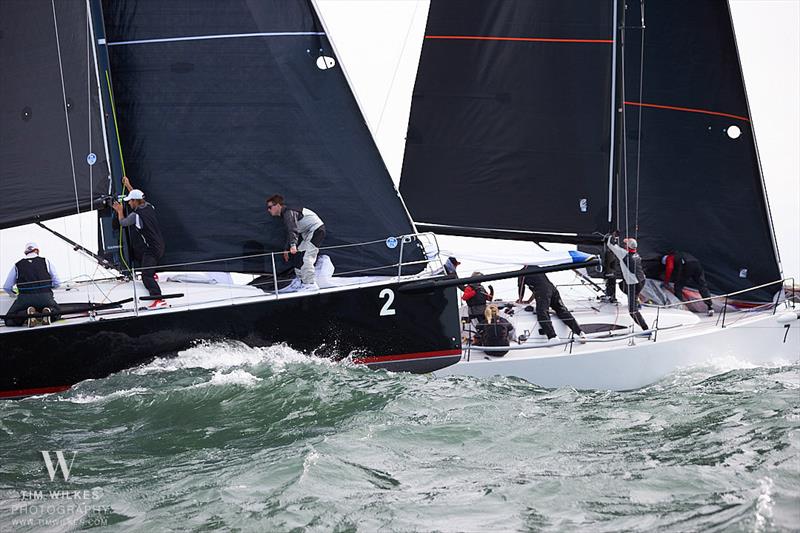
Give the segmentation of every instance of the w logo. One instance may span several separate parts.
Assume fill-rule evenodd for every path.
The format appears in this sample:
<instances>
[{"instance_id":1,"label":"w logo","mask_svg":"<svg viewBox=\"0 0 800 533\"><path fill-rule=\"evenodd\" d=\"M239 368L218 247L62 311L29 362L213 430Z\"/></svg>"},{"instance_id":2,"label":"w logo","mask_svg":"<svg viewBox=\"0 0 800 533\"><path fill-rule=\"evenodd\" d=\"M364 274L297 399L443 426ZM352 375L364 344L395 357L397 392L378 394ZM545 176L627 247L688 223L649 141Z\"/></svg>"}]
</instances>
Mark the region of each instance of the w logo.
<instances>
[{"instance_id":1,"label":"w logo","mask_svg":"<svg viewBox=\"0 0 800 533\"><path fill-rule=\"evenodd\" d=\"M73 463L77 452L73 452L73 455L68 467L63 451L55 451L55 453L57 460L57 464L54 465L49 451L41 451L43 458L49 474L50 480L53 481L60 467L64 481L68 481Z\"/></svg>"}]
</instances>

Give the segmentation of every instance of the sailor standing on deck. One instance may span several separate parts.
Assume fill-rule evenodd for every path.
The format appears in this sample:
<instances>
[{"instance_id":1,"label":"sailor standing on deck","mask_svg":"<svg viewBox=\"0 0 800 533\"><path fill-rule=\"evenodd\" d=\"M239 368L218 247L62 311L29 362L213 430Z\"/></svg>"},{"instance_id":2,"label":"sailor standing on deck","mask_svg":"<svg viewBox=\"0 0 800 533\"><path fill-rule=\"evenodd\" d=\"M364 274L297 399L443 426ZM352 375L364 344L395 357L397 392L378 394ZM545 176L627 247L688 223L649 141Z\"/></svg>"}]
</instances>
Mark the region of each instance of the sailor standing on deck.
<instances>
[{"instance_id":1,"label":"sailor standing on deck","mask_svg":"<svg viewBox=\"0 0 800 533\"><path fill-rule=\"evenodd\" d=\"M60 318L60 310L54 299L52 289L60 286L60 281L50 261L40 256L38 246L33 242L26 244L24 251L25 257L16 263L9 273L3 288L9 295L14 296L13 287L17 286L18 294L16 299L6 314L5 325L11 327L18 327L23 325L27 319L29 326L33 326L35 319L25 316L37 313L43 313L42 322L47 324Z\"/></svg>"},{"instance_id":2,"label":"sailor standing on deck","mask_svg":"<svg viewBox=\"0 0 800 533\"><path fill-rule=\"evenodd\" d=\"M130 192L123 199L131 209L130 215L124 216L123 206L116 201L112 206L117 214L120 226L129 228L129 233L135 267L141 268L141 279L151 296L161 296L161 290L155 278L155 268L165 251L165 245L156 214L155 207L146 201L144 193L138 189L133 189L131 184L127 177L122 177L122 183ZM148 307L153 309L167 306L166 302L160 298L153 301Z\"/></svg>"},{"instance_id":3,"label":"sailor standing on deck","mask_svg":"<svg viewBox=\"0 0 800 533\"><path fill-rule=\"evenodd\" d=\"M285 260L289 262L289 254L293 256L296 278L285 290L289 292L294 291L310 291L319 290L315 277L315 264L320 246L325 236L325 230L324 221L313 211L305 207L296 208L285 206L283 196L276 194L269 197L266 202L267 212L274 217L281 217L287 232L286 250L283 255ZM302 265L298 268L299 258L302 257ZM301 256L297 256L298 251L303 252Z\"/></svg>"},{"instance_id":4,"label":"sailor standing on deck","mask_svg":"<svg viewBox=\"0 0 800 533\"><path fill-rule=\"evenodd\" d=\"M623 248L613 243L610 237L606 242L607 247L619 260L619 266L623 280L621 283L621 287L628 297L628 301L629 313L635 323L645 330L649 329L648 325L639 311L638 297L645 284L646 277L642 266L642 262L641 258L637 252L638 244L635 238L627 238L622 241L626 248Z\"/></svg>"}]
</instances>

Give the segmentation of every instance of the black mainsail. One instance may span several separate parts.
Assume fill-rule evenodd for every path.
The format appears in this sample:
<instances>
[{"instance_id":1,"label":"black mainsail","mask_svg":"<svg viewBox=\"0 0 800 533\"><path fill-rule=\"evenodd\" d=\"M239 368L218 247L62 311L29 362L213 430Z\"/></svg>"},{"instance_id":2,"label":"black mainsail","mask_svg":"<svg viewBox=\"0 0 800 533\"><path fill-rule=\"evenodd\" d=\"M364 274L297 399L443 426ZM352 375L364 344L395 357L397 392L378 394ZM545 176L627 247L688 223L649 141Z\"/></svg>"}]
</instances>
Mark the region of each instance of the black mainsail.
<instances>
[{"instance_id":1,"label":"black mainsail","mask_svg":"<svg viewBox=\"0 0 800 533\"><path fill-rule=\"evenodd\" d=\"M329 250L338 273L373 273L375 268L398 263L399 249L386 246L386 238L414 232L414 228L385 167L312 4L309 0L216 1L174 0L168 1L108 0L103 7L120 136L127 172L157 208L168 249L162 262L172 269L271 272L269 255L242 260L191 263L284 250L284 228L265 213L265 198L280 192L290 205L307 207L318 213L327 225L326 247L376 241L372 246ZM419 252L406 248L406 259Z\"/></svg>"},{"instance_id":2,"label":"black mainsail","mask_svg":"<svg viewBox=\"0 0 800 533\"><path fill-rule=\"evenodd\" d=\"M776 281L781 274L728 5L725 0L628 2L618 1L432 0L412 104L400 189L418 226L442 233L587 244L614 229L638 238L640 254L654 259L671 250L689 251L703 263L712 292L724 294ZM742 299L769 300L781 287L743 294Z\"/></svg>"},{"instance_id":3,"label":"black mainsail","mask_svg":"<svg viewBox=\"0 0 800 533\"><path fill-rule=\"evenodd\" d=\"M0 197L2 201L0 212L0 229L58 217L92 209L109 193L109 169L107 159L97 76L86 1L57 2L4 0L0 5Z\"/></svg>"}]
</instances>

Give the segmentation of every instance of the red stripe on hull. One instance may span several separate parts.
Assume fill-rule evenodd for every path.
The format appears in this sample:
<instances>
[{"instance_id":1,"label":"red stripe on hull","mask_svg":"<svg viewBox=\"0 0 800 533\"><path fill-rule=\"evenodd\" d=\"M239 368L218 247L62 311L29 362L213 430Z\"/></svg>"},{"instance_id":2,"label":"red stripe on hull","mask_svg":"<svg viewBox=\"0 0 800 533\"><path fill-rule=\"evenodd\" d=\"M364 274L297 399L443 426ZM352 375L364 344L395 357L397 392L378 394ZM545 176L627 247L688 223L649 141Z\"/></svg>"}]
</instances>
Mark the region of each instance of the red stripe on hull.
<instances>
[{"instance_id":1,"label":"red stripe on hull","mask_svg":"<svg viewBox=\"0 0 800 533\"><path fill-rule=\"evenodd\" d=\"M62 392L69 389L70 385L64 385L62 386L58 386L15 390L7 391L0 391L0 398L9 398L29 396Z\"/></svg>"},{"instance_id":2,"label":"red stripe on hull","mask_svg":"<svg viewBox=\"0 0 800 533\"><path fill-rule=\"evenodd\" d=\"M364 364L377 363L391 361L397 361L434 358L439 357L460 355L462 350L458 349L449 350L404 354L385 356L360 357L352 359L355 363Z\"/></svg>"}]
</instances>

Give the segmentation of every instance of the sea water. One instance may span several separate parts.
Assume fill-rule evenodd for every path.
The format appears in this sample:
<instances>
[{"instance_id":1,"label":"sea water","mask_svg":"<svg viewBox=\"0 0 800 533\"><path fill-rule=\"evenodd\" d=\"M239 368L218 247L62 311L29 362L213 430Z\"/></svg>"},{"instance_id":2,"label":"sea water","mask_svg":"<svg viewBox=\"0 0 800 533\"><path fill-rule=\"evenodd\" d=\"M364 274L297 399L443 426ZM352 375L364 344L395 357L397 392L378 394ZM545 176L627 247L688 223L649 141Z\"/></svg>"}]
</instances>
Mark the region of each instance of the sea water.
<instances>
[{"instance_id":1,"label":"sea water","mask_svg":"<svg viewBox=\"0 0 800 533\"><path fill-rule=\"evenodd\" d=\"M0 531L24 531L88 529L123 531L197 530L202 531L653 531L797 531L800 526L800 366L768 368L752 367L729 360L681 371L649 387L630 392L547 390L518 379L437 378L379 371L308 357L283 346L255 349L237 343L201 344L178 355L99 380L83 382L66 393L0 402Z\"/></svg>"}]
</instances>

